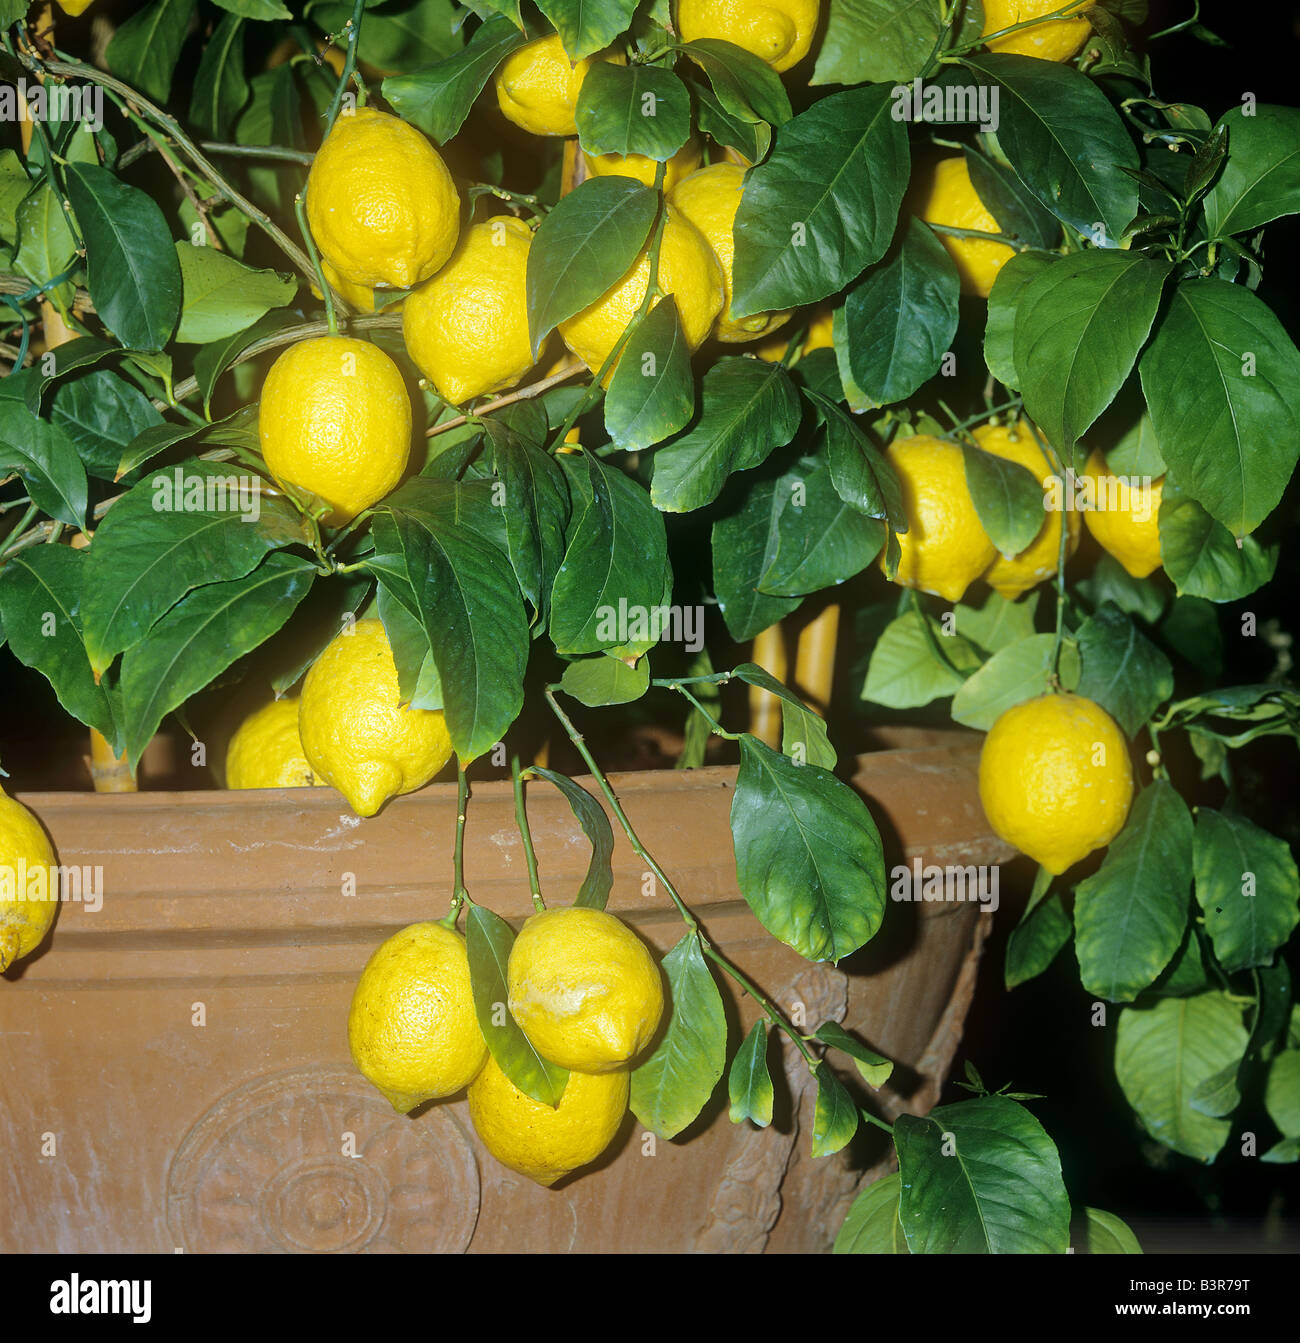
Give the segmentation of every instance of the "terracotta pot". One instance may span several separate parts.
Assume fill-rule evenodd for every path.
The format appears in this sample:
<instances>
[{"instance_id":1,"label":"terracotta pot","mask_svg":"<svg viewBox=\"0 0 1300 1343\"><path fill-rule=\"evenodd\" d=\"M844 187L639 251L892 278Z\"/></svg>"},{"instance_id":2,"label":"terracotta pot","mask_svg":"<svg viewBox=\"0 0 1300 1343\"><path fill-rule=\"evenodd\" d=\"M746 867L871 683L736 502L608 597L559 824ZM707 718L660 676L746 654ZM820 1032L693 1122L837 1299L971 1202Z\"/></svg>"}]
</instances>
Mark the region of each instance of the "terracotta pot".
<instances>
[{"instance_id":1,"label":"terracotta pot","mask_svg":"<svg viewBox=\"0 0 1300 1343\"><path fill-rule=\"evenodd\" d=\"M805 1069L786 1056L775 1124L764 1130L728 1122L724 1081L702 1118L677 1141L653 1141L632 1116L599 1167L548 1191L498 1166L477 1143L462 1099L401 1118L352 1068L344 1027L353 984L372 949L397 927L447 911L456 800L454 785L434 785L361 822L330 789L99 796L48 792L23 796L50 830L63 864L103 866L102 909L65 902L50 943L0 983L2 1251L802 1251L826 1249L865 1170L885 1170L883 1134L866 1129L844 1154L814 1162L808 1155L813 1095ZM789 1012L802 1009L809 1031L826 1018L841 1021L902 1065L876 1099L882 1113L925 1112L935 1101L960 1036L987 919L973 904L892 904L880 937L840 967L809 964L766 934L738 895L728 820L734 769L613 775L613 784L648 848L667 867L716 944ZM1011 852L989 833L975 789L977 738L930 734L921 746L861 756L855 780L883 828L890 863L917 855L939 863L1002 863ZM509 783L475 785L467 828L466 877L471 894L518 924L531 910ZM584 874L589 848L560 794L534 785L528 802L545 893L565 903ZM617 830L612 909L663 953L683 929L663 892L643 893L643 867ZM723 982L735 1047L756 1013Z\"/></svg>"}]
</instances>

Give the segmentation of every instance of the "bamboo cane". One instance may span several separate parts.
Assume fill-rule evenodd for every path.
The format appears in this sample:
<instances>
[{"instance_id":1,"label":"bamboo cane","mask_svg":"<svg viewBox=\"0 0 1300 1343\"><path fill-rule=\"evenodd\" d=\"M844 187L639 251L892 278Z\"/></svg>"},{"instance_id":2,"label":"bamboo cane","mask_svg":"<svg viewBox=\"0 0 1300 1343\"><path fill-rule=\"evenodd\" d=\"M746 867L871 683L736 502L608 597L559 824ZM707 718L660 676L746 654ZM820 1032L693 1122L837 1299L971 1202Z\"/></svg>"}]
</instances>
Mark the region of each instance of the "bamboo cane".
<instances>
[{"instance_id":1,"label":"bamboo cane","mask_svg":"<svg viewBox=\"0 0 1300 1343\"><path fill-rule=\"evenodd\" d=\"M781 714L779 697L758 687L751 686L749 692L750 730L753 735L775 750L779 745L781 733ZM788 669L788 663L783 628L779 621L754 637L751 659L779 681L784 682Z\"/></svg>"},{"instance_id":2,"label":"bamboo cane","mask_svg":"<svg viewBox=\"0 0 1300 1343\"><path fill-rule=\"evenodd\" d=\"M825 717L829 711L833 686L840 608L838 603L831 603L815 616L800 633L796 649L795 685L801 695L810 705Z\"/></svg>"}]
</instances>

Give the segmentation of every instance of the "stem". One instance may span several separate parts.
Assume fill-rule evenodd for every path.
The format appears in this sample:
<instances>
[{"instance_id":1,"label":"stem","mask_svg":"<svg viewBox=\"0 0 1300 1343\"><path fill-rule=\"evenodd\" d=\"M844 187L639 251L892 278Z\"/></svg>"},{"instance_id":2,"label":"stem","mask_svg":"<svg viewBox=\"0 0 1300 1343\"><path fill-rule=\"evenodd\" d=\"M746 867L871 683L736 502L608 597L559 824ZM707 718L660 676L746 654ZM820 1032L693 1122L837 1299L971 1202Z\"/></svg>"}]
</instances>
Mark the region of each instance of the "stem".
<instances>
[{"instance_id":1,"label":"stem","mask_svg":"<svg viewBox=\"0 0 1300 1343\"><path fill-rule=\"evenodd\" d=\"M343 69L327 115L325 135L328 136L333 127L339 111L344 91L355 70L357 47L359 40L359 33L364 14L365 0L355 0L352 14L345 27L348 40Z\"/></svg>"},{"instance_id":2,"label":"stem","mask_svg":"<svg viewBox=\"0 0 1300 1343\"><path fill-rule=\"evenodd\" d=\"M787 1023L766 997L724 956L714 947L703 934L699 934L703 954L725 971L758 1005L771 1022L791 1038L800 1051L811 1070L820 1062L800 1033Z\"/></svg>"},{"instance_id":3,"label":"stem","mask_svg":"<svg viewBox=\"0 0 1300 1343\"><path fill-rule=\"evenodd\" d=\"M1066 514L1070 501L1067 492L1068 481L1066 477L1063 462L1053 447L1031 422L1030 427L1039 446L1057 478L1061 481L1062 513L1058 543L1058 566L1055 585L1057 601L1055 635L1050 662L1051 676L1059 687L1059 664L1064 632L1064 613L1067 599L1065 588L1065 573L1068 536L1068 520Z\"/></svg>"},{"instance_id":4,"label":"stem","mask_svg":"<svg viewBox=\"0 0 1300 1343\"><path fill-rule=\"evenodd\" d=\"M338 335L338 322L333 302L331 286L327 283L320 258L306 218L304 193L300 192L295 197L295 215L308 250L325 306L328 331L329 335Z\"/></svg>"},{"instance_id":5,"label":"stem","mask_svg":"<svg viewBox=\"0 0 1300 1343\"><path fill-rule=\"evenodd\" d=\"M471 414L463 414L435 425L426 431L426 437L432 437L476 420L489 413L520 401L533 398L575 375L581 368L579 363L526 387L502 396L479 407Z\"/></svg>"},{"instance_id":6,"label":"stem","mask_svg":"<svg viewBox=\"0 0 1300 1343\"><path fill-rule=\"evenodd\" d=\"M1012 247L1018 252L1029 250L1028 245L1019 239L1002 233L962 228L926 221L931 229L941 234L955 237L991 240L1001 242Z\"/></svg>"},{"instance_id":7,"label":"stem","mask_svg":"<svg viewBox=\"0 0 1300 1343\"><path fill-rule=\"evenodd\" d=\"M1070 2L1047 14L1013 24L992 33L983 34L976 40L953 47L945 54L949 57L960 56L1006 35L1044 23L1062 19L1080 17L1085 6L1085 0L1070 0Z\"/></svg>"},{"instance_id":8,"label":"stem","mask_svg":"<svg viewBox=\"0 0 1300 1343\"><path fill-rule=\"evenodd\" d=\"M688 691L682 683L674 681L669 683L668 688L677 691L686 698L709 724L713 733L731 741L739 741L747 734L729 732L722 727L695 695Z\"/></svg>"},{"instance_id":9,"label":"stem","mask_svg":"<svg viewBox=\"0 0 1300 1343\"><path fill-rule=\"evenodd\" d=\"M454 931L462 907L468 895L464 879L463 846L469 791L467 777L462 763L457 756L458 804L456 834L453 859L454 873L454 889L450 911L441 923Z\"/></svg>"},{"instance_id":10,"label":"stem","mask_svg":"<svg viewBox=\"0 0 1300 1343\"><path fill-rule=\"evenodd\" d=\"M200 148L208 153L231 157L291 162L309 166L315 157L312 153L283 146L271 146L241 145L224 142L203 140L197 142ZM138 142L124 151L119 160L119 167L123 170L152 151L162 151L162 141L151 138Z\"/></svg>"},{"instance_id":11,"label":"stem","mask_svg":"<svg viewBox=\"0 0 1300 1343\"><path fill-rule=\"evenodd\" d=\"M894 1136L894 1130L893 1126L859 1106L859 1113L860 1117L875 1126L881 1129L892 1137Z\"/></svg>"},{"instance_id":12,"label":"stem","mask_svg":"<svg viewBox=\"0 0 1300 1343\"><path fill-rule=\"evenodd\" d=\"M516 822L523 842L533 904L536 911L541 912L545 910L545 905L541 894L535 853L531 833L526 814L523 782L518 755L513 755L511 762L511 769L514 789Z\"/></svg>"}]
</instances>

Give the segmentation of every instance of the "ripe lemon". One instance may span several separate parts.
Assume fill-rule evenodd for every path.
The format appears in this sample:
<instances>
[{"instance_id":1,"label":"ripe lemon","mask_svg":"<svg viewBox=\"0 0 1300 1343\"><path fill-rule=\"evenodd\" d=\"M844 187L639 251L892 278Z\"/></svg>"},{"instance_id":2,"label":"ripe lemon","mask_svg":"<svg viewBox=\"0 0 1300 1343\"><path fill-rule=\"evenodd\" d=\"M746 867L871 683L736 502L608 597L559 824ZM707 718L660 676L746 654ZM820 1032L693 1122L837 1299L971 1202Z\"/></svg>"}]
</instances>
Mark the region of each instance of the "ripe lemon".
<instances>
[{"instance_id":1,"label":"ripe lemon","mask_svg":"<svg viewBox=\"0 0 1300 1343\"><path fill-rule=\"evenodd\" d=\"M389 493L399 481L407 465L411 440L412 412L406 386L395 363L374 344L348 337L327 336L301 341L285 350L274 362L264 383L259 412L259 435L265 463L277 480L313 494L330 506L326 522L339 526Z\"/></svg>"},{"instance_id":2,"label":"ripe lemon","mask_svg":"<svg viewBox=\"0 0 1300 1343\"><path fill-rule=\"evenodd\" d=\"M377 300L377 291L369 286L354 283L342 277L330 263L322 258L322 267L327 282L359 313L366 314L382 311L389 313L398 313L403 309L404 299L382 305ZM319 299L323 297L317 285L313 283L310 291Z\"/></svg>"},{"instance_id":3,"label":"ripe lemon","mask_svg":"<svg viewBox=\"0 0 1300 1343\"><path fill-rule=\"evenodd\" d=\"M1046 21L996 39L986 45L994 52L1020 54L1058 62L1069 60L1081 49L1091 32L1090 22L1084 17L1069 17L1061 19ZM1067 0L984 0L983 9L985 18L983 32L989 34L1064 8ZM1084 8L1091 0L1080 0L1078 9Z\"/></svg>"},{"instance_id":4,"label":"ripe lemon","mask_svg":"<svg viewBox=\"0 0 1300 1343\"><path fill-rule=\"evenodd\" d=\"M833 347L833 312L828 307L820 307L813 312L800 348L801 355L805 356L813 350ZM784 357L789 341L784 334L774 334L755 347L754 353L760 358L768 362L777 362Z\"/></svg>"},{"instance_id":5,"label":"ripe lemon","mask_svg":"<svg viewBox=\"0 0 1300 1343\"><path fill-rule=\"evenodd\" d=\"M654 186L659 162L646 156L634 153L626 155L611 153L595 156L583 153L588 176L600 176L615 175L631 177L647 186ZM701 150L699 142L693 135L678 152L666 161L663 189L669 190L701 165Z\"/></svg>"},{"instance_id":6,"label":"ripe lemon","mask_svg":"<svg viewBox=\"0 0 1300 1343\"><path fill-rule=\"evenodd\" d=\"M54 851L45 831L31 811L0 790L0 866L5 870L0 879L0 972L37 949L51 928L58 908L58 881Z\"/></svg>"},{"instance_id":7,"label":"ripe lemon","mask_svg":"<svg viewBox=\"0 0 1300 1343\"><path fill-rule=\"evenodd\" d=\"M1000 224L984 205L972 184L964 157L948 157L938 161L919 181L916 202L916 214L927 223L991 233L1002 233ZM1007 244L989 239L954 237L939 233L938 237L954 260L964 294L987 298L1000 269L1015 253L1015 249Z\"/></svg>"},{"instance_id":8,"label":"ripe lemon","mask_svg":"<svg viewBox=\"0 0 1300 1343\"><path fill-rule=\"evenodd\" d=\"M500 110L509 120L532 134L568 136L578 134L574 114L582 85L593 62L597 60L625 64L621 54L606 52L575 62L570 61L557 33L532 41L510 54L494 73L494 85Z\"/></svg>"},{"instance_id":9,"label":"ripe lemon","mask_svg":"<svg viewBox=\"0 0 1300 1343\"><path fill-rule=\"evenodd\" d=\"M230 740L226 761L226 788L231 789L252 789L309 786L324 782L315 775L305 756L299 734L299 699L287 697L272 701L245 718Z\"/></svg>"},{"instance_id":10,"label":"ripe lemon","mask_svg":"<svg viewBox=\"0 0 1300 1343\"><path fill-rule=\"evenodd\" d=\"M984 740L979 767L979 792L986 815L995 833L1057 876L1097 848L1107 845L1123 827L1133 794L1133 779L1127 744L1116 722L1094 701L1071 693L1048 694L1018 704L1000 715Z\"/></svg>"},{"instance_id":11,"label":"ripe lemon","mask_svg":"<svg viewBox=\"0 0 1300 1343\"><path fill-rule=\"evenodd\" d=\"M511 950L507 967L508 1005L512 1016L542 1057L564 1067L590 1073L604 1073L627 1064L650 1042L659 1024L664 1002L660 970L646 947L619 919L602 911L575 906L536 913L524 925Z\"/></svg>"},{"instance_id":12,"label":"ripe lemon","mask_svg":"<svg viewBox=\"0 0 1300 1343\"><path fill-rule=\"evenodd\" d=\"M341 115L314 159L308 177L306 201L310 230L322 255L346 281L372 288L382 286L409 287L433 275L453 252L460 230L460 198L442 158L418 130L396 117L368 108L358 108L353 114Z\"/></svg>"},{"instance_id":13,"label":"ripe lemon","mask_svg":"<svg viewBox=\"0 0 1300 1343\"><path fill-rule=\"evenodd\" d=\"M684 42L703 38L721 39L741 47L762 59L778 72L789 69L807 54L818 25L819 0L678 0L677 10L678 30Z\"/></svg>"},{"instance_id":14,"label":"ripe lemon","mask_svg":"<svg viewBox=\"0 0 1300 1343\"><path fill-rule=\"evenodd\" d=\"M1059 556L1062 511L1066 520L1066 559L1077 549L1080 533L1078 514L1073 508L1047 512L1042 527L1028 546L1011 558L998 554L983 577L1004 598L1014 600L1040 582L1056 574ZM1013 426L983 425L973 432L979 447L993 455L1019 464L1029 469L1044 487L1053 474L1049 463L1026 421Z\"/></svg>"},{"instance_id":15,"label":"ripe lemon","mask_svg":"<svg viewBox=\"0 0 1300 1343\"><path fill-rule=\"evenodd\" d=\"M388 938L368 959L353 994L348 1021L349 1044L356 1067L404 1114L424 1101L450 1096L470 1084L486 1062L487 1050L475 1013L464 937L434 921L411 924Z\"/></svg>"},{"instance_id":16,"label":"ripe lemon","mask_svg":"<svg viewBox=\"0 0 1300 1343\"><path fill-rule=\"evenodd\" d=\"M1131 483L1129 478L1112 474L1102 453L1094 449L1086 462L1084 476L1091 481L1092 507L1084 511L1084 523L1102 548L1115 557L1132 577L1145 578L1162 564L1158 519L1164 476L1152 481L1142 478Z\"/></svg>"},{"instance_id":17,"label":"ripe lemon","mask_svg":"<svg viewBox=\"0 0 1300 1343\"><path fill-rule=\"evenodd\" d=\"M734 219L741 199L745 170L736 164L719 163L698 170L684 179L670 192L670 200L687 220L697 228L712 248L722 272L724 291L724 306L714 332L718 340L727 343L740 343L769 334L789 319L790 311L752 314L738 320L731 315L734 251Z\"/></svg>"},{"instance_id":18,"label":"ripe lemon","mask_svg":"<svg viewBox=\"0 0 1300 1343\"><path fill-rule=\"evenodd\" d=\"M694 350L704 341L724 303L724 284L720 266L704 236L669 203L659 258L658 274L660 289L675 296L682 328L690 348ZM598 371L637 312L648 288L650 239L626 274L601 297L559 327L564 343L594 372Z\"/></svg>"},{"instance_id":19,"label":"ripe lemon","mask_svg":"<svg viewBox=\"0 0 1300 1343\"><path fill-rule=\"evenodd\" d=\"M502 1164L546 1187L597 1158L609 1145L617 1133L627 1109L630 1082L626 1070L595 1075L572 1071L557 1108L532 1099L517 1089L490 1055L468 1091L469 1112L475 1129L490 1153Z\"/></svg>"},{"instance_id":20,"label":"ripe lemon","mask_svg":"<svg viewBox=\"0 0 1300 1343\"><path fill-rule=\"evenodd\" d=\"M934 593L952 601L960 600L969 584L985 572L997 554L980 522L966 482L963 453L957 444L927 435L920 435L894 441L887 454L898 476L909 530L898 535L901 554L896 581L903 585Z\"/></svg>"},{"instance_id":21,"label":"ripe lemon","mask_svg":"<svg viewBox=\"0 0 1300 1343\"><path fill-rule=\"evenodd\" d=\"M94 0L58 0L60 8L68 15L72 17L80 16Z\"/></svg>"},{"instance_id":22,"label":"ripe lemon","mask_svg":"<svg viewBox=\"0 0 1300 1343\"><path fill-rule=\"evenodd\" d=\"M304 683L300 704L299 727L305 755L318 776L341 792L359 816L372 816L391 798L422 787L448 762L452 749L442 712L402 707L393 653L381 620L368 618L336 636L313 664Z\"/></svg>"},{"instance_id":23,"label":"ripe lemon","mask_svg":"<svg viewBox=\"0 0 1300 1343\"><path fill-rule=\"evenodd\" d=\"M455 404L513 386L533 364L527 321L526 272L532 233L524 222L511 216L499 216L468 228L450 262L431 280L411 294L404 307L403 334L410 356L444 399Z\"/></svg>"}]
</instances>

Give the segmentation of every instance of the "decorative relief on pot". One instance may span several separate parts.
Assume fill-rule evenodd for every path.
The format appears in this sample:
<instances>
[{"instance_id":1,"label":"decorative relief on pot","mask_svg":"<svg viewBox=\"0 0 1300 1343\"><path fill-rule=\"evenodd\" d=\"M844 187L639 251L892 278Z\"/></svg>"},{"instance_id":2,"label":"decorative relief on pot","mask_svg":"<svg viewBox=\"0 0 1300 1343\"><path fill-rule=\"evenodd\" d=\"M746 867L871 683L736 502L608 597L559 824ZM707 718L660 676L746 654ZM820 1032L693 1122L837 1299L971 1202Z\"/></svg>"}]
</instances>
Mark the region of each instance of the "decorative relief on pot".
<instances>
[{"instance_id":1,"label":"decorative relief on pot","mask_svg":"<svg viewBox=\"0 0 1300 1343\"><path fill-rule=\"evenodd\" d=\"M401 1116L358 1075L324 1065L267 1076L233 1090L216 1102L180 1142L167 1177L168 1223L176 1248L198 1252L370 1253L463 1251L474 1234L480 1203L479 1174L470 1143L458 1119L444 1107L434 1106L412 1118Z\"/></svg>"}]
</instances>

